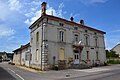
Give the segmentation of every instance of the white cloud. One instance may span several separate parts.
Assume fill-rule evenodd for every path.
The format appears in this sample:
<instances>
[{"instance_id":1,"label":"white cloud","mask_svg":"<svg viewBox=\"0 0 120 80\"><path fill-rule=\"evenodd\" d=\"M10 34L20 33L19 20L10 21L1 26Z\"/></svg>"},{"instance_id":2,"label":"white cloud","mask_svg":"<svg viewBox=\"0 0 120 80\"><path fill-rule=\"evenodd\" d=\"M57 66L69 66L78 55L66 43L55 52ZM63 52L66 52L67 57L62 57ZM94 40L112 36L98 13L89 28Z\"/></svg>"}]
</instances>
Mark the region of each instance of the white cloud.
<instances>
[{"instance_id":1,"label":"white cloud","mask_svg":"<svg viewBox=\"0 0 120 80\"><path fill-rule=\"evenodd\" d=\"M5 37L10 36L15 34L15 30L5 26L6 25L0 25L0 38L3 37Z\"/></svg>"},{"instance_id":2,"label":"white cloud","mask_svg":"<svg viewBox=\"0 0 120 80\"><path fill-rule=\"evenodd\" d=\"M14 10L19 11L22 6L22 4L17 0L10 0L8 1L10 9L10 10Z\"/></svg>"},{"instance_id":3,"label":"white cloud","mask_svg":"<svg viewBox=\"0 0 120 80\"><path fill-rule=\"evenodd\" d=\"M80 0L82 3L86 5L91 4L100 3L104 3L108 1L109 0Z\"/></svg>"},{"instance_id":4,"label":"white cloud","mask_svg":"<svg viewBox=\"0 0 120 80\"><path fill-rule=\"evenodd\" d=\"M110 31L113 33L120 32L119 28L118 30Z\"/></svg>"},{"instance_id":5,"label":"white cloud","mask_svg":"<svg viewBox=\"0 0 120 80\"><path fill-rule=\"evenodd\" d=\"M0 2L0 20L4 21L10 13L7 5L5 5L7 4L1 1Z\"/></svg>"},{"instance_id":6,"label":"white cloud","mask_svg":"<svg viewBox=\"0 0 120 80\"><path fill-rule=\"evenodd\" d=\"M60 5L59 5L57 10L55 9L54 8L49 6L49 4L47 4L47 10L46 10L46 14L48 14L48 15L53 15L58 17L62 17L63 18L63 14L65 14L67 12L63 11L64 5L63 3L60 3ZM25 21L26 24L30 25L35 22L34 21L36 21L41 16L41 10L38 10L34 13L33 12L29 12L24 15L27 16L27 17L30 18ZM36 3L37 4L37 3ZM40 4L40 3L39 4ZM32 8L31 8L32 9ZM31 11L32 11L32 10Z\"/></svg>"}]
</instances>

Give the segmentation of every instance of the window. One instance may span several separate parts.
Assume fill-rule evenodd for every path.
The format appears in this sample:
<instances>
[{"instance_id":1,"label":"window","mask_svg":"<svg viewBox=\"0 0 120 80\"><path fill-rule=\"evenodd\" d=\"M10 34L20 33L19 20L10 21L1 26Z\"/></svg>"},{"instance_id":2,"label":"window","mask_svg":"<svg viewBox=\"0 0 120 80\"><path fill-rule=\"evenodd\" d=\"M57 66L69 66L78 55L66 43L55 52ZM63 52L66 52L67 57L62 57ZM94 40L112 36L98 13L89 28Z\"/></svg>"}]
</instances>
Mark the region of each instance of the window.
<instances>
[{"instance_id":1,"label":"window","mask_svg":"<svg viewBox=\"0 0 120 80\"><path fill-rule=\"evenodd\" d=\"M36 35L36 42L39 42L39 32L37 32Z\"/></svg>"},{"instance_id":2,"label":"window","mask_svg":"<svg viewBox=\"0 0 120 80\"><path fill-rule=\"evenodd\" d=\"M31 38L31 43L33 43L33 38Z\"/></svg>"},{"instance_id":3,"label":"window","mask_svg":"<svg viewBox=\"0 0 120 80\"><path fill-rule=\"evenodd\" d=\"M64 40L64 33L65 32L61 31L59 33L59 38L62 43Z\"/></svg>"},{"instance_id":4,"label":"window","mask_svg":"<svg viewBox=\"0 0 120 80\"><path fill-rule=\"evenodd\" d=\"M89 31L85 30L86 33Z\"/></svg>"},{"instance_id":5,"label":"window","mask_svg":"<svg viewBox=\"0 0 120 80\"><path fill-rule=\"evenodd\" d=\"M65 53L63 48L60 48L59 59L60 60L64 60Z\"/></svg>"},{"instance_id":6,"label":"window","mask_svg":"<svg viewBox=\"0 0 120 80\"><path fill-rule=\"evenodd\" d=\"M76 33L74 36L75 42L78 42L79 40L78 35Z\"/></svg>"},{"instance_id":7,"label":"window","mask_svg":"<svg viewBox=\"0 0 120 80\"><path fill-rule=\"evenodd\" d=\"M74 30L78 30L78 27L74 27Z\"/></svg>"},{"instance_id":8,"label":"window","mask_svg":"<svg viewBox=\"0 0 120 80\"><path fill-rule=\"evenodd\" d=\"M89 60L89 51L87 51L87 60Z\"/></svg>"},{"instance_id":9,"label":"window","mask_svg":"<svg viewBox=\"0 0 120 80\"><path fill-rule=\"evenodd\" d=\"M98 56L98 52L96 52L96 59L98 60L99 59Z\"/></svg>"},{"instance_id":10,"label":"window","mask_svg":"<svg viewBox=\"0 0 120 80\"><path fill-rule=\"evenodd\" d=\"M36 61L38 61L38 54L39 50L37 48L36 50Z\"/></svg>"},{"instance_id":11,"label":"window","mask_svg":"<svg viewBox=\"0 0 120 80\"><path fill-rule=\"evenodd\" d=\"M76 53L74 57L76 58L74 59L79 59L79 55L77 54Z\"/></svg>"},{"instance_id":12,"label":"window","mask_svg":"<svg viewBox=\"0 0 120 80\"><path fill-rule=\"evenodd\" d=\"M88 36L85 36L86 45L88 45Z\"/></svg>"},{"instance_id":13,"label":"window","mask_svg":"<svg viewBox=\"0 0 120 80\"><path fill-rule=\"evenodd\" d=\"M28 60L26 61L30 60L30 54L31 53L27 52L25 54L25 60Z\"/></svg>"},{"instance_id":14,"label":"window","mask_svg":"<svg viewBox=\"0 0 120 80\"><path fill-rule=\"evenodd\" d=\"M97 48L98 44L98 40L99 39L95 38L95 45Z\"/></svg>"},{"instance_id":15,"label":"window","mask_svg":"<svg viewBox=\"0 0 120 80\"><path fill-rule=\"evenodd\" d=\"M64 24L63 23L59 23L59 26L64 26Z\"/></svg>"}]
</instances>

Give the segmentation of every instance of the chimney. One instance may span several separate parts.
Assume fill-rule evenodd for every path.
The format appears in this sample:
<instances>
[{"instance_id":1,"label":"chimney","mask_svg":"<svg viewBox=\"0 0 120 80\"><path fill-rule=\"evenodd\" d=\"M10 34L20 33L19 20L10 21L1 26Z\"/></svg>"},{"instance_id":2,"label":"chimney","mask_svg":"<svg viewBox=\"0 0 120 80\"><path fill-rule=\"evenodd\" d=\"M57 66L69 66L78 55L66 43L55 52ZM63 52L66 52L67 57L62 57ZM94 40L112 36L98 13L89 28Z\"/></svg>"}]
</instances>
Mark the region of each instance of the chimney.
<instances>
[{"instance_id":1,"label":"chimney","mask_svg":"<svg viewBox=\"0 0 120 80\"><path fill-rule=\"evenodd\" d=\"M74 19L75 18L71 17L70 20L73 21Z\"/></svg>"},{"instance_id":2,"label":"chimney","mask_svg":"<svg viewBox=\"0 0 120 80\"><path fill-rule=\"evenodd\" d=\"M44 2L41 4L42 9L41 16L44 15L46 15L46 4L48 3Z\"/></svg>"},{"instance_id":3,"label":"chimney","mask_svg":"<svg viewBox=\"0 0 120 80\"><path fill-rule=\"evenodd\" d=\"M80 24L84 25L84 20L80 20Z\"/></svg>"}]
</instances>

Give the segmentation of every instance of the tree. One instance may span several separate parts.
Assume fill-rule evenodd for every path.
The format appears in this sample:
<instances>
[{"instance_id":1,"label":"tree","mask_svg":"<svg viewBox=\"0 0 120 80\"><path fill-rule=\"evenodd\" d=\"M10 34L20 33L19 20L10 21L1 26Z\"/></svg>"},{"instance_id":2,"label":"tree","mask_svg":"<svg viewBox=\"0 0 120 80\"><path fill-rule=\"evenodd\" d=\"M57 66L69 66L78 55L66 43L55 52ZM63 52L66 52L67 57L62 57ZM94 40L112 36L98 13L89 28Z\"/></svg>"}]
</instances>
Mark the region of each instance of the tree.
<instances>
[{"instance_id":1,"label":"tree","mask_svg":"<svg viewBox=\"0 0 120 80\"><path fill-rule=\"evenodd\" d=\"M0 59L2 59L2 56L0 54Z\"/></svg>"},{"instance_id":2,"label":"tree","mask_svg":"<svg viewBox=\"0 0 120 80\"><path fill-rule=\"evenodd\" d=\"M110 50L106 50L106 57L109 58L118 58L119 56L120 55L115 53L117 52L111 50L109 51Z\"/></svg>"}]
</instances>

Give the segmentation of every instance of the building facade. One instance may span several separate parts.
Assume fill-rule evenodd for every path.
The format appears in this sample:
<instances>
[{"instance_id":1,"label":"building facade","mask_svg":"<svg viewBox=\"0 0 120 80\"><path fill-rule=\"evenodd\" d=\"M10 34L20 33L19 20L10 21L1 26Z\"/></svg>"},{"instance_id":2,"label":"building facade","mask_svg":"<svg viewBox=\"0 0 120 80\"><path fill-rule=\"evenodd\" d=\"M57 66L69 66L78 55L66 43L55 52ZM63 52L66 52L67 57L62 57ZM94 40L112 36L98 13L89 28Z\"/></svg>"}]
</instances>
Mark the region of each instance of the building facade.
<instances>
[{"instance_id":1,"label":"building facade","mask_svg":"<svg viewBox=\"0 0 120 80\"><path fill-rule=\"evenodd\" d=\"M67 68L73 64L81 64L85 62L86 64L90 64L92 65L99 62L102 66L106 60L105 48L104 37L105 32L89 27L85 25L84 26L84 21L82 20L78 23L74 22L74 18L72 17L68 20L51 15L47 15L46 12L46 4L44 1L42 4L42 12L41 17L37 20L29 27L31 31L30 37L31 35L31 42L30 40L32 58L31 61L31 67L34 67L39 68L43 70L46 70L54 65L59 66L59 63L63 61L64 62L65 62Z\"/></svg>"},{"instance_id":2,"label":"building facade","mask_svg":"<svg viewBox=\"0 0 120 80\"><path fill-rule=\"evenodd\" d=\"M13 59L13 63L15 63L17 65L21 65L28 66L29 68L30 64L30 56L31 58L30 49L31 51L30 43L29 43L25 45L21 45L21 47L13 51L14 53Z\"/></svg>"},{"instance_id":3,"label":"building facade","mask_svg":"<svg viewBox=\"0 0 120 80\"><path fill-rule=\"evenodd\" d=\"M117 44L116 46L111 49L111 50L116 52L117 55L118 53L120 58L120 44Z\"/></svg>"}]
</instances>

